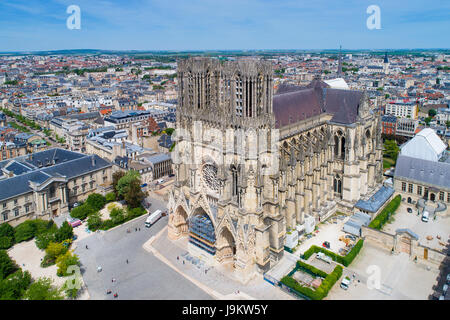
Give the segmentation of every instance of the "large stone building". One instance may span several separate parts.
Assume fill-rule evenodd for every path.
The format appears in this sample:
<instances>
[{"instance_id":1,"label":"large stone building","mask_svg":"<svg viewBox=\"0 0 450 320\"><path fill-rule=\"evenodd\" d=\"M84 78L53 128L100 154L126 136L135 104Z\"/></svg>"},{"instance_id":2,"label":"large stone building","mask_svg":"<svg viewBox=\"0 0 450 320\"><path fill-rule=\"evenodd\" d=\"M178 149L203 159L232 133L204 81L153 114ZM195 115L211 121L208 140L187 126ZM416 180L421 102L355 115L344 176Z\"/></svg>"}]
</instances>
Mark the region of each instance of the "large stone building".
<instances>
[{"instance_id":1,"label":"large stone building","mask_svg":"<svg viewBox=\"0 0 450 320\"><path fill-rule=\"evenodd\" d=\"M57 148L51 149L3 161L0 161L0 224L6 222L14 226L28 219L41 218L48 219L69 212L69 208L75 203L84 200L93 192L100 192L110 186L112 179L112 164L96 155L87 155Z\"/></svg>"},{"instance_id":2,"label":"large stone building","mask_svg":"<svg viewBox=\"0 0 450 320\"><path fill-rule=\"evenodd\" d=\"M249 59L227 62L204 58L193 58L178 62L179 91L176 132L176 146L172 155L176 177L174 188L169 196L169 238L174 239L188 235L190 250L204 249L220 263L232 262L236 275L245 282L257 271L266 272L283 257L286 233L305 223L306 217L313 217L318 221L325 219L338 209L350 213L359 199L373 193L380 182L382 166L381 122L378 115L371 111L368 98L363 92L335 89L316 78L306 87L282 85L273 96L273 71L270 62Z\"/></svg>"}]
</instances>

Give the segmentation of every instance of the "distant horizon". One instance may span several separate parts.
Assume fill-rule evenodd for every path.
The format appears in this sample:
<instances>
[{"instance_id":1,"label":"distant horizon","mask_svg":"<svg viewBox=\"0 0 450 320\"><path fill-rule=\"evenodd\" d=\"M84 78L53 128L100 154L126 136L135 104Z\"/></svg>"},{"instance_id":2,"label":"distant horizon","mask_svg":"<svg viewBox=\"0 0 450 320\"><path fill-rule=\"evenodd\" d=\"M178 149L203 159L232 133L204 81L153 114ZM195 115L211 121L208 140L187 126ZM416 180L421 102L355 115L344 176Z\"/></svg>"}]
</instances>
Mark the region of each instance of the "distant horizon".
<instances>
[{"instance_id":1,"label":"distant horizon","mask_svg":"<svg viewBox=\"0 0 450 320\"><path fill-rule=\"evenodd\" d=\"M320 48L298 49L220 49L183 49L179 50L161 49L103 49L81 48L68 48L66 49L31 50L22 50L0 51L0 54L13 54L17 53L24 54L43 53L47 52L80 51L116 52L133 53L189 53L193 52L197 53L208 52L252 52L299 52L303 51L307 52L330 51L330 53L339 52L340 48ZM342 48L342 53L351 52L369 52L371 51L376 52L405 51L450 51L450 48L364 48L352 49Z\"/></svg>"},{"instance_id":2,"label":"distant horizon","mask_svg":"<svg viewBox=\"0 0 450 320\"><path fill-rule=\"evenodd\" d=\"M444 30L450 30L450 3L437 0L376 0L316 0L312 2L305 0L214 0L104 0L100 1L78 0L1 0L0 5L0 52L35 52L65 50L75 50L66 48L108 48L96 50L125 51L194 51L225 50L216 48L240 48L235 50L288 50L283 48L316 48L311 50L326 50L321 48L337 48L341 45L348 50L362 50L360 48L374 48L369 50L420 48L440 48L450 41L450 34Z\"/></svg>"}]
</instances>

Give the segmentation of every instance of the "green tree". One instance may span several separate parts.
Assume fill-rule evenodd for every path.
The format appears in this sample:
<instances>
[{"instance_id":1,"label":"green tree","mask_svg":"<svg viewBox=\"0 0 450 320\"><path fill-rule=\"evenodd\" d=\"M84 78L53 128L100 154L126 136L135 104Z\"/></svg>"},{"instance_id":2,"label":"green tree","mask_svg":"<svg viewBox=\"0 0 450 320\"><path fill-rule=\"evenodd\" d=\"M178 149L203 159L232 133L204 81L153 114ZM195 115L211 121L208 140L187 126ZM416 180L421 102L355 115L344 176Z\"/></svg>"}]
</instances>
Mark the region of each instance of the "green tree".
<instances>
[{"instance_id":1,"label":"green tree","mask_svg":"<svg viewBox=\"0 0 450 320\"><path fill-rule=\"evenodd\" d=\"M10 237L14 238L14 228L10 225L7 223L2 223L4 224L0 224L0 237Z\"/></svg>"},{"instance_id":2,"label":"green tree","mask_svg":"<svg viewBox=\"0 0 450 320\"><path fill-rule=\"evenodd\" d=\"M71 251L67 251L66 253L61 255L56 259L56 263L58 268L57 271L57 275L61 277L62 276L68 276L67 270L69 266L74 265L79 265L79 259L77 255L72 253Z\"/></svg>"},{"instance_id":3,"label":"green tree","mask_svg":"<svg viewBox=\"0 0 450 320\"><path fill-rule=\"evenodd\" d=\"M85 203L95 210L95 211L99 211L100 210L105 206L106 202L106 201L105 197L100 194L94 193L89 195Z\"/></svg>"},{"instance_id":4,"label":"green tree","mask_svg":"<svg viewBox=\"0 0 450 320\"><path fill-rule=\"evenodd\" d=\"M399 150L400 150L395 140L386 140L384 145L385 147L385 155L392 159L392 160L396 161L398 156Z\"/></svg>"},{"instance_id":5,"label":"green tree","mask_svg":"<svg viewBox=\"0 0 450 320\"><path fill-rule=\"evenodd\" d=\"M35 239L35 243L38 248L42 250L45 250L51 241L52 242L56 242L55 236L55 232L46 232L48 233L43 233L38 235Z\"/></svg>"},{"instance_id":6,"label":"green tree","mask_svg":"<svg viewBox=\"0 0 450 320\"><path fill-rule=\"evenodd\" d=\"M127 203L129 207L134 208L140 207L142 202L145 198L146 197L146 193L142 191L140 179L134 179L136 180L132 180L126 189L124 196L124 198Z\"/></svg>"},{"instance_id":7,"label":"green tree","mask_svg":"<svg viewBox=\"0 0 450 320\"><path fill-rule=\"evenodd\" d=\"M107 203L112 202L116 200L116 194L113 192L109 192L111 193L107 193L105 196L106 201Z\"/></svg>"},{"instance_id":8,"label":"green tree","mask_svg":"<svg viewBox=\"0 0 450 320\"><path fill-rule=\"evenodd\" d=\"M120 170L115 172L114 172L112 176L112 184L114 191L116 194L116 198L121 199L118 192L117 188L119 180L123 177L125 176L125 172Z\"/></svg>"},{"instance_id":9,"label":"green tree","mask_svg":"<svg viewBox=\"0 0 450 320\"><path fill-rule=\"evenodd\" d=\"M73 227L66 221L64 221L64 222L61 226L56 232L55 235L55 239L57 242L61 242L67 239L72 239L73 237Z\"/></svg>"},{"instance_id":10,"label":"green tree","mask_svg":"<svg viewBox=\"0 0 450 320\"><path fill-rule=\"evenodd\" d=\"M0 280L0 300L17 300L21 299L25 291L29 286L31 282L31 274L27 271L24 272L20 269L14 273L10 274L6 279Z\"/></svg>"},{"instance_id":11,"label":"green tree","mask_svg":"<svg viewBox=\"0 0 450 320\"><path fill-rule=\"evenodd\" d=\"M446 122L446 127L449 128L450 128L450 122L448 119Z\"/></svg>"},{"instance_id":12,"label":"green tree","mask_svg":"<svg viewBox=\"0 0 450 320\"><path fill-rule=\"evenodd\" d=\"M428 127L432 119L432 117L428 117L424 119L425 122Z\"/></svg>"},{"instance_id":13,"label":"green tree","mask_svg":"<svg viewBox=\"0 0 450 320\"><path fill-rule=\"evenodd\" d=\"M55 259L59 256L66 253L68 250L62 243L56 242L50 242L46 249L46 254L49 259Z\"/></svg>"},{"instance_id":14,"label":"green tree","mask_svg":"<svg viewBox=\"0 0 450 320\"><path fill-rule=\"evenodd\" d=\"M433 117L436 116L437 113L435 109L430 109L428 112L429 117Z\"/></svg>"},{"instance_id":15,"label":"green tree","mask_svg":"<svg viewBox=\"0 0 450 320\"><path fill-rule=\"evenodd\" d=\"M37 230L35 222L32 220L28 220L24 222L15 227L15 242L18 243L20 242L29 240L34 237Z\"/></svg>"},{"instance_id":16,"label":"green tree","mask_svg":"<svg viewBox=\"0 0 450 320\"><path fill-rule=\"evenodd\" d=\"M15 262L11 259L5 250L0 250L0 279L4 279L5 278L10 274L16 271L17 270L17 266Z\"/></svg>"},{"instance_id":17,"label":"green tree","mask_svg":"<svg viewBox=\"0 0 450 320\"><path fill-rule=\"evenodd\" d=\"M129 184L130 186L131 181L134 181L140 179L140 175L138 171L134 170L129 170L124 176L120 178L117 184L116 189L118 192L119 197L125 198L124 197L128 190Z\"/></svg>"},{"instance_id":18,"label":"green tree","mask_svg":"<svg viewBox=\"0 0 450 320\"><path fill-rule=\"evenodd\" d=\"M70 279L67 280L62 287L68 298L74 299L78 296L79 292L79 290L77 286L73 284L79 283L82 281L81 280L79 276L76 276L75 279L70 278Z\"/></svg>"},{"instance_id":19,"label":"green tree","mask_svg":"<svg viewBox=\"0 0 450 320\"><path fill-rule=\"evenodd\" d=\"M138 208L127 208L127 219L130 220L142 215L146 213L146 211L145 209L141 207L136 207Z\"/></svg>"},{"instance_id":20,"label":"green tree","mask_svg":"<svg viewBox=\"0 0 450 320\"><path fill-rule=\"evenodd\" d=\"M13 244L13 239L14 238L10 237L2 236L4 237L0 237L0 249L9 249Z\"/></svg>"},{"instance_id":21,"label":"green tree","mask_svg":"<svg viewBox=\"0 0 450 320\"><path fill-rule=\"evenodd\" d=\"M89 215L87 220L88 228L93 231L94 231L98 230L101 226L102 225L102 221L101 216L99 212L96 212Z\"/></svg>"},{"instance_id":22,"label":"green tree","mask_svg":"<svg viewBox=\"0 0 450 320\"><path fill-rule=\"evenodd\" d=\"M75 208L74 207L70 213L70 216L74 218L79 218L77 219L83 220L91 214L95 212L95 211L92 207L85 203Z\"/></svg>"},{"instance_id":23,"label":"green tree","mask_svg":"<svg viewBox=\"0 0 450 320\"><path fill-rule=\"evenodd\" d=\"M110 213L110 217L114 224L117 225L125 221L125 219L124 210L119 208L113 208Z\"/></svg>"},{"instance_id":24,"label":"green tree","mask_svg":"<svg viewBox=\"0 0 450 320\"><path fill-rule=\"evenodd\" d=\"M25 292L23 298L26 300L63 300L64 298L63 294L63 290L54 286L52 281L50 278L44 277L45 278L40 278L36 281L33 282Z\"/></svg>"}]
</instances>

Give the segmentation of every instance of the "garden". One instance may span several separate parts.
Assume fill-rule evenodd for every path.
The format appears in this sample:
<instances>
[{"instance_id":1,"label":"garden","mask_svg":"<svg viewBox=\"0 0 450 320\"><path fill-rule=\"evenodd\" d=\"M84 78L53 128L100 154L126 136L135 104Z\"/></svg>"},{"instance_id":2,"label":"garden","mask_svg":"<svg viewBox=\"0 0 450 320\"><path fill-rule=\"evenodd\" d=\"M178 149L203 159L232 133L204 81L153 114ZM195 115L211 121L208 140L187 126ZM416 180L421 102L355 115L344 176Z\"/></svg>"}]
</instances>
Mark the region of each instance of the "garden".
<instances>
[{"instance_id":1,"label":"garden","mask_svg":"<svg viewBox=\"0 0 450 320\"><path fill-rule=\"evenodd\" d=\"M56 287L50 277L40 277L33 281L30 271L23 271L10 257L5 249L9 249L14 245L34 239L37 249L44 250L45 254L40 267L45 268L52 265L57 265L57 275L60 277L66 277L72 275L72 272L67 272L70 265L79 265L78 257L69 250L73 235L73 229L66 221L59 229L53 222L39 219L25 221L14 228L6 223L0 225L0 240L1 244L0 257L0 299L15 299L46 300L63 299L65 295L70 298L75 298L78 294L78 289L72 289L68 282L74 279L66 280L61 288Z\"/></svg>"},{"instance_id":2,"label":"garden","mask_svg":"<svg viewBox=\"0 0 450 320\"><path fill-rule=\"evenodd\" d=\"M343 266L337 265L331 273L327 274L327 273L299 260L296 265L296 266L288 275L284 276L281 280L282 285L288 287L289 291L305 299L320 300L326 297L328 293L334 285L340 278L343 272Z\"/></svg>"},{"instance_id":3,"label":"garden","mask_svg":"<svg viewBox=\"0 0 450 320\"><path fill-rule=\"evenodd\" d=\"M304 253L302 257L305 260L309 259L309 257L315 253L321 252L330 257L336 262L348 267L359 253L363 245L364 240L360 239L345 256L342 256L326 249L322 247L320 247L313 245L306 251Z\"/></svg>"},{"instance_id":4,"label":"garden","mask_svg":"<svg viewBox=\"0 0 450 320\"><path fill-rule=\"evenodd\" d=\"M125 173L119 170L113 174L113 183L114 191L103 196L95 193L88 196L85 202L73 209L70 214L72 218L77 218L81 220L86 220L89 230L93 231L102 230L107 230L143 215L147 212L142 206L142 201L146 198L146 193L142 191L140 176L138 172L132 170ZM126 205L123 205L121 201L125 201Z\"/></svg>"}]
</instances>

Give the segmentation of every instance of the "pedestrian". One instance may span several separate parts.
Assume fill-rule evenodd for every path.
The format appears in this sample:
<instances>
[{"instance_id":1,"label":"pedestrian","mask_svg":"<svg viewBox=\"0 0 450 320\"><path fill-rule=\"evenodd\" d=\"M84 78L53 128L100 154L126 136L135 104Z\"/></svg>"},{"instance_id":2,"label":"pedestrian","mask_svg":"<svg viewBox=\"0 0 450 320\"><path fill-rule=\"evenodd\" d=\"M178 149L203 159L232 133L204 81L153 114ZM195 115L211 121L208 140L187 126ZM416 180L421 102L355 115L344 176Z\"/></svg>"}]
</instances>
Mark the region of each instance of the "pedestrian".
<instances>
[{"instance_id":1,"label":"pedestrian","mask_svg":"<svg viewBox=\"0 0 450 320\"><path fill-rule=\"evenodd\" d=\"M135 228L136 233L137 232L137 228Z\"/></svg>"},{"instance_id":2,"label":"pedestrian","mask_svg":"<svg viewBox=\"0 0 450 320\"><path fill-rule=\"evenodd\" d=\"M114 298L117 298L118 296L117 291L114 295Z\"/></svg>"},{"instance_id":3,"label":"pedestrian","mask_svg":"<svg viewBox=\"0 0 450 320\"><path fill-rule=\"evenodd\" d=\"M126 261L127 265L129 263L127 258Z\"/></svg>"},{"instance_id":4,"label":"pedestrian","mask_svg":"<svg viewBox=\"0 0 450 320\"><path fill-rule=\"evenodd\" d=\"M177 260L179 260L179 256L177 256Z\"/></svg>"},{"instance_id":5,"label":"pedestrian","mask_svg":"<svg viewBox=\"0 0 450 320\"><path fill-rule=\"evenodd\" d=\"M88 249L88 245L86 245L86 249Z\"/></svg>"},{"instance_id":6,"label":"pedestrian","mask_svg":"<svg viewBox=\"0 0 450 320\"><path fill-rule=\"evenodd\" d=\"M183 264L184 266L185 262L183 259Z\"/></svg>"},{"instance_id":7,"label":"pedestrian","mask_svg":"<svg viewBox=\"0 0 450 320\"><path fill-rule=\"evenodd\" d=\"M140 232L140 227L139 230Z\"/></svg>"}]
</instances>

